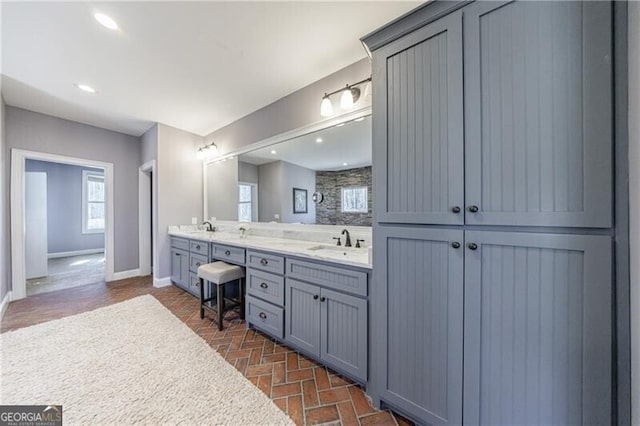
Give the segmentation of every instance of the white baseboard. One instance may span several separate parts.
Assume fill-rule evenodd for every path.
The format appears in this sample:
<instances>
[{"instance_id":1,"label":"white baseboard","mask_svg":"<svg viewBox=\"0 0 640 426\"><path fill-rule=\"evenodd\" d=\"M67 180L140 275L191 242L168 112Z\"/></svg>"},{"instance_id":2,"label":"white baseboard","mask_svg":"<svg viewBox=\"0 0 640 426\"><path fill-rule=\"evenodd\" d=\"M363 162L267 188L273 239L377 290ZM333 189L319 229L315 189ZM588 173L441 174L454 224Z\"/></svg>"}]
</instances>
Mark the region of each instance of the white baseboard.
<instances>
[{"instance_id":1,"label":"white baseboard","mask_svg":"<svg viewBox=\"0 0 640 426\"><path fill-rule=\"evenodd\" d=\"M64 252L48 253L47 257L50 259L76 256L94 254L100 253L104 253L104 248L100 248L96 249L91 249L72 251Z\"/></svg>"},{"instance_id":2,"label":"white baseboard","mask_svg":"<svg viewBox=\"0 0 640 426\"><path fill-rule=\"evenodd\" d=\"M1 321L11 300L12 295L12 291L8 291L0 304L0 321Z\"/></svg>"},{"instance_id":3,"label":"white baseboard","mask_svg":"<svg viewBox=\"0 0 640 426\"><path fill-rule=\"evenodd\" d=\"M140 269L136 269L132 270L118 272L114 272L113 277L113 281L125 279L133 277L136 277L140 275L139 270Z\"/></svg>"},{"instance_id":4,"label":"white baseboard","mask_svg":"<svg viewBox=\"0 0 640 426\"><path fill-rule=\"evenodd\" d=\"M165 287L171 285L171 277L165 277L163 278L154 278L153 286L157 288Z\"/></svg>"}]
</instances>

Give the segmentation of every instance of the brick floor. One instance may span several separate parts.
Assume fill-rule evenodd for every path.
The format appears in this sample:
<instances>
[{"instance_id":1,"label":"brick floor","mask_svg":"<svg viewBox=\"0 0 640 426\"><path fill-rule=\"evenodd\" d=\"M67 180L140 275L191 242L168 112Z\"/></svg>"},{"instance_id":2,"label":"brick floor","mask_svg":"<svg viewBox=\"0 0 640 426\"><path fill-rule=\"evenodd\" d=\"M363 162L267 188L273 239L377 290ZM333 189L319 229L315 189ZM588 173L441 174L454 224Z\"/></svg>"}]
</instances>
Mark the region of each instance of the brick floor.
<instances>
[{"instance_id":1,"label":"brick floor","mask_svg":"<svg viewBox=\"0 0 640 426\"><path fill-rule=\"evenodd\" d=\"M409 421L389 411L381 411L372 407L360 386L283 345L277 343L263 333L247 329L244 321L240 320L234 311L226 314L223 331L218 331L210 313L202 321L199 317L198 299L174 286L154 288L150 277L144 277L91 285L37 295L10 303L0 326L0 332L12 330L110 305L142 295L149 294L157 299L270 398L298 424L325 424L362 425L373 424L396 425L411 425Z\"/></svg>"}]
</instances>

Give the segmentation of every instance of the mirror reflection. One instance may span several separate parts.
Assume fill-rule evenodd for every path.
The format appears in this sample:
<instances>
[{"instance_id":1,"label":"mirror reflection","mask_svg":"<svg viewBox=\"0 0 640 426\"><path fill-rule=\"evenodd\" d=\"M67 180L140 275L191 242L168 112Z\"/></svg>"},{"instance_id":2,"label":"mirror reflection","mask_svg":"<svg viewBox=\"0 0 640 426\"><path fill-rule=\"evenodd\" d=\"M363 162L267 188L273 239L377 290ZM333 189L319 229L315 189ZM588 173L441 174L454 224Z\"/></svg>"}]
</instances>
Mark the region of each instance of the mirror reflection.
<instances>
[{"instance_id":1,"label":"mirror reflection","mask_svg":"<svg viewBox=\"0 0 640 426\"><path fill-rule=\"evenodd\" d=\"M207 217L217 220L236 220L250 222L268 222L371 226L372 221L371 126L371 116L362 118L242 154L234 158L207 164L205 168L206 191L208 212Z\"/></svg>"}]
</instances>

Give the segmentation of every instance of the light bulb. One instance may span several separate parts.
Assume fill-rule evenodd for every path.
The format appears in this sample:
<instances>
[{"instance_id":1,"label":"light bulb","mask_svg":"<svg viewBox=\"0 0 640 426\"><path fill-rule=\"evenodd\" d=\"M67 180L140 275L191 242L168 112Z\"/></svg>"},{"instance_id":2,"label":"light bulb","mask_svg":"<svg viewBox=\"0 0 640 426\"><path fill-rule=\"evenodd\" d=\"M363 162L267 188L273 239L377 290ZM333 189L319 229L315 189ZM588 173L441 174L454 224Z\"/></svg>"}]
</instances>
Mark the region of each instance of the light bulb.
<instances>
[{"instance_id":1,"label":"light bulb","mask_svg":"<svg viewBox=\"0 0 640 426\"><path fill-rule=\"evenodd\" d=\"M345 109L349 109L353 107L354 103L353 95L350 88L348 86L343 90L340 103L341 108Z\"/></svg>"},{"instance_id":2,"label":"light bulb","mask_svg":"<svg viewBox=\"0 0 640 426\"><path fill-rule=\"evenodd\" d=\"M212 142L208 147L209 153L211 155L216 155L218 152L218 148L216 144Z\"/></svg>"},{"instance_id":3,"label":"light bulb","mask_svg":"<svg viewBox=\"0 0 640 426\"><path fill-rule=\"evenodd\" d=\"M320 112L321 116L326 117L333 115L333 106L331 101L328 96L326 93L322 100Z\"/></svg>"}]
</instances>

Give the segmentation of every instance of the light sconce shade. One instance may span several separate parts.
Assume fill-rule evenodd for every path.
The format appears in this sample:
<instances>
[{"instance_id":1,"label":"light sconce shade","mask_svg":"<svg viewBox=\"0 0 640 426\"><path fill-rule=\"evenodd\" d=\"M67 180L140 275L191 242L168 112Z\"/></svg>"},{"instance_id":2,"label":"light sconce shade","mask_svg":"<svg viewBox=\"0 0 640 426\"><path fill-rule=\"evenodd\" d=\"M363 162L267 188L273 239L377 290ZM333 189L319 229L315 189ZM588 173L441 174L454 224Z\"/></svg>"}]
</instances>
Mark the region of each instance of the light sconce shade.
<instances>
[{"instance_id":1,"label":"light sconce shade","mask_svg":"<svg viewBox=\"0 0 640 426\"><path fill-rule=\"evenodd\" d=\"M332 103L330 97L335 94L341 93L340 108L345 110L352 109L361 96L361 89L356 86L371 82L371 77L368 78L350 85L348 84L343 88L324 95L321 102L320 112L321 116L326 117L332 116L334 112ZM365 91L365 96L370 90L370 84L367 84Z\"/></svg>"},{"instance_id":2,"label":"light sconce shade","mask_svg":"<svg viewBox=\"0 0 640 426\"><path fill-rule=\"evenodd\" d=\"M321 110L320 112L321 116L326 117L333 115L333 107L332 103L327 94L326 93L322 100L321 105Z\"/></svg>"}]
</instances>

